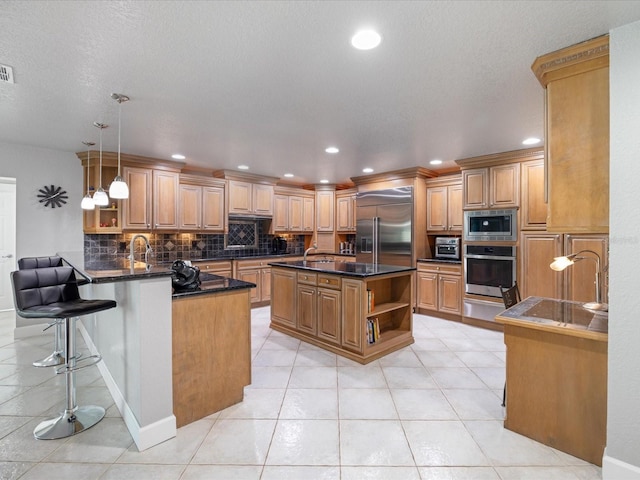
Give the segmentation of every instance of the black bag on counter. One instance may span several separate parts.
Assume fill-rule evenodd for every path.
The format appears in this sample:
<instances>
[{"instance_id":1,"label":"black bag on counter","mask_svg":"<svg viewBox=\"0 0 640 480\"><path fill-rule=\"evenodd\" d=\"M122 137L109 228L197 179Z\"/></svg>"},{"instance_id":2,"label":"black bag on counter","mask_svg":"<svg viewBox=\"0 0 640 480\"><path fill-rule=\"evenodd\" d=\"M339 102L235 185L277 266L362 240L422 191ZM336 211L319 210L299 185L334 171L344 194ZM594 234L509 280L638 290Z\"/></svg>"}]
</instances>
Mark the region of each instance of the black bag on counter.
<instances>
[{"instance_id":1,"label":"black bag on counter","mask_svg":"<svg viewBox=\"0 0 640 480\"><path fill-rule=\"evenodd\" d=\"M183 260L175 260L171 268L173 270L172 277L172 282L173 288L177 291L194 290L200 287L201 282L199 278L200 271L198 267L187 265Z\"/></svg>"}]
</instances>

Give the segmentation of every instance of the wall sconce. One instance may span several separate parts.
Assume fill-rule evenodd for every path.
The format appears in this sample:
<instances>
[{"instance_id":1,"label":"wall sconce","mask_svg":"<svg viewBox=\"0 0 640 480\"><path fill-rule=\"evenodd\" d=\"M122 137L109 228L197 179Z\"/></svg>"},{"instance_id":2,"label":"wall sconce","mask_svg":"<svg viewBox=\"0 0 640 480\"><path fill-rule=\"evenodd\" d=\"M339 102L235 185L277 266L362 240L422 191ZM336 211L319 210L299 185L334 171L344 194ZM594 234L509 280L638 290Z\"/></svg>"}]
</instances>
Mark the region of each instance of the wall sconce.
<instances>
[{"instance_id":1,"label":"wall sconce","mask_svg":"<svg viewBox=\"0 0 640 480\"><path fill-rule=\"evenodd\" d=\"M601 260L599 254L591 250L580 250L582 251L565 256L559 257L555 257L553 262L550 264L550 268L556 271L563 271L564 269L578 261L585 259L590 259L596 262L595 284L596 292L596 302L585 303L584 307L591 310L602 311L608 311L608 304L602 302L600 278L601 270ZM584 253L588 253L594 256L579 256Z\"/></svg>"}]
</instances>

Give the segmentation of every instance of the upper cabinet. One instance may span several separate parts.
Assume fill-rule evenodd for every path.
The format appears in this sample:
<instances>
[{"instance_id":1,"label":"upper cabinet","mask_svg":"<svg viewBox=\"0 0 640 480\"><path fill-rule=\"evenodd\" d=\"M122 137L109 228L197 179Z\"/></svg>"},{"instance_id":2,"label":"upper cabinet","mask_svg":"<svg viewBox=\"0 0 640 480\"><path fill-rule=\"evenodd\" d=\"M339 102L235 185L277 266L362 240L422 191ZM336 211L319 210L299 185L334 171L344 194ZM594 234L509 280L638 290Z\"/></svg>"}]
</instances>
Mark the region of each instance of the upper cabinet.
<instances>
[{"instance_id":1,"label":"upper cabinet","mask_svg":"<svg viewBox=\"0 0 640 480\"><path fill-rule=\"evenodd\" d=\"M427 232L461 232L463 221L463 208L462 204L463 192L460 174L426 180L427 190Z\"/></svg>"},{"instance_id":2,"label":"upper cabinet","mask_svg":"<svg viewBox=\"0 0 640 480\"><path fill-rule=\"evenodd\" d=\"M548 232L589 233L608 233L609 225L609 37L606 35L538 57L532 65L532 70L545 89L546 108L547 190L548 209L547 228Z\"/></svg>"},{"instance_id":3,"label":"upper cabinet","mask_svg":"<svg viewBox=\"0 0 640 480\"><path fill-rule=\"evenodd\" d=\"M83 232L89 234L107 234L122 233L121 200L110 199L109 204L103 207L96 206L94 210L83 210ZM99 153L94 151L90 153L89 165L87 168L87 152L78 153L78 156L81 160L83 167L83 178L85 183L83 193L85 193L89 190L93 194L100 186ZM102 181L102 185L105 191L107 191L112 180L117 174L117 159L109 157L105 159L103 151Z\"/></svg>"},{"instance_id":4,"label":"upper cabinet","mask_svg":"<svg viewBox=\"0 0 640 480\"><path fill-rule=\"evenodd\" d=\"M480 209L496 209L517 208L521 206L521 179L523 169L528 168L525 172L527 181L533 178L539 170L534 173L528 169L529 162L543 162L544 154L542 149L538 147L457 160L456 163L462 168L463 210ZM528 202L522 206L530 209L537 208L535 221L539 221L539 209L546 209L543 199L533 187L529 199L535 203ZM537 189L540 184L535 184Z\"/></svg>"},{"instance_id":5,"label":"upper cabinet","mask_svg":"<svg viewBox=\"0 0 640 480\"><path fill-rule=\"evenodd\" d=\"M123 177L129 188L129 199L122 200L123 210L123 229L147 230L151 229L164 230L178 230L178 197L179 175L177 170L166 170L126 165L123 169Z\"/></svg>"},{"instance_id":6,"label":"upper cabinet","mask_svg":"<svg viewBox=\"0 0 640 480\"><path fill-rule=\"evenodd\" d=\"M336 192L336 231L344 233L354 233L356 230L356 193L355 189L350 189Z\"/></svg>"},{"instance_id":7,"label":"upper cabinet","mask_svg":"<svg viewBox=\"0 0 640 480\"><path fill-rule=\"evenodd\" d=\"M222 178L226 180L226 199L225 206L227 216L237 216L239 215L272 217L274 213L274 186L278 179L274 177L268 177L245 173L241 173L225 170L221 170L213 172L214 177Z\"/></svg>"},{"instance_id":8,"label":"upper cabinet","mask_svg":"<svg viewBox=\"0 0 640 480\"><path fill-rule=\"evenodd\" d=\"M520 178L519 163L466 170L462 171L464 198L464 209L492 209L511 208L519 206L519 190Z\"/></svg>"},{"instance_id":9,"label":"upper cabinet","mask_svg":"<svg viewBox=\"0 0 640 480\"><path fill-rule=\"evenodd\" d=\"M321 190L316 191L316 232L334 232L335 225L334 222L334 218L335 190L333 189Z\"/></svg>"},{"instance_id":10,"label":"upper cabinet","mask_svg":"<svg viewBox=\"0 0 640 480\"><path fill-rule=\"evenodd\" d=\"M543 230L546 228L547 206L544 200L544 159L522 162L521 169L521 209L520 228L523 230Z\"/></svg>"},{"instance_id":11,"label":"upper cabinet","mask_svg":"<svg viewBox=\"0 0 640 480\"><path fill-rule=\"evenodd\" d=\"M181 174L179 190L179 230L218 232L224 232L226 224L226 218L224 212L224 202L225 194L224 181L202 176Z\"/></svg>"},{"instance_id":12,"label":"upper cabinet","mask_svg":"<svg viewBox=\"0 0 640 480\"><path fill-rule=\"evenodd\" d=\"M286 187L275 187L274 208L272 224L272 229L274 233L292 233L313 234L314 227L315 205L314 192L305 190Z\"/></svg>"},{"instance_id":13,"label":"upper cabinet","mask_svg":"<svg viewBox=\"0 0 640 480\"><path fill-rule=\"evenodd\" d=\"M243 181L229 180L228 185L228 202L229 200L228 213L231 215L258 215L273 216L273 200L274 194L273 185L256 184Z\"/></svg>"}]
</instances>

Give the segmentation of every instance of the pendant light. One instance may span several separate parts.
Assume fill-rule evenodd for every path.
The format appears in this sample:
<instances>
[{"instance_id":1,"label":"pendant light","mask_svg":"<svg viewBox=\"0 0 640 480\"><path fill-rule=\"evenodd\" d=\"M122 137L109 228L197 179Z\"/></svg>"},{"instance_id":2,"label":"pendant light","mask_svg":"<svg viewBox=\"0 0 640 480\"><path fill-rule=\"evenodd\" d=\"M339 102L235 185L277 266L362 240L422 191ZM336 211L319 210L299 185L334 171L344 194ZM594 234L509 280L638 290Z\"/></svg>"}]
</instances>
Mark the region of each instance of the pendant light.
<instances>
[{"instance_id":1,"label":"pendant light","mask_svg":"<svg viewBox=\"0 0 640 480\"><path fill-rule=\"evenodd\" d=\"M118 135L118 171L116 176L110 186L109 193L112 198L121 199L129 199L129 189L125 181L121 176L120 167L121 133L121 104L124 102L129 101L129 97L121 94L114 93L110 96L119 103Z\"/></svg>"},{"instance_id":2,"label":"pendant light","mask_svg":"<svg viewBox=\"0 0 640 480\"><path fill-rule=\"evenodd\" d=\"M90 193L90 180L89 176L90 170L90 147L95 145L95 142L90 142L84 141L83 144L87 146L87 193L83 198L81 202L81 208L84 210L95 210L95 203Z\"/></svg>"},{"instance_id":3,"label":"pendant light","mask_svg":"<svg viewBox=\"0 0 640 480\"><path fill-rule=\"evenodd\" d=\"M94 126L100 129L99 158L99 186L98 190L94 194L93 199L96 206L107 206L109 203L109 199L107 194L102 187L102 130L108 127L107 125L102 123L94 122Z\"/></svg>"}]
</instances>

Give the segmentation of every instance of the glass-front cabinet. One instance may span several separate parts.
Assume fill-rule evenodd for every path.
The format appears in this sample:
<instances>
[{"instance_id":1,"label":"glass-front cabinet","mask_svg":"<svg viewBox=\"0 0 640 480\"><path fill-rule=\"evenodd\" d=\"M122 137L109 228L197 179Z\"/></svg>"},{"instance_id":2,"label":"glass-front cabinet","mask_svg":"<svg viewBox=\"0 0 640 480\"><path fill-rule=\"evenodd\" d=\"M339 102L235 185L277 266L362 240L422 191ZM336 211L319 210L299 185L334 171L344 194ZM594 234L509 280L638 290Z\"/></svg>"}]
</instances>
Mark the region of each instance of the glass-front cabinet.
<instances>
[{"instance_id":1,"label":"glass-front cabinet","mask_svg":"<svg viewBox=\"0 0 640 480\"><path fill-rule=\"evenodd\" d=\"M112 155L106 155L103 151L102 167L102 171L100 176L99 152L91 150L89 162L87 162L88 152L77 153L81 160L83 168L83 197L89 191L92 196L101 186L108 195L109 186L117 174L117 158L112 158ZM107 206L100 207L96 206L94 210L82 210L83 214L83 231L87 234L114 234L122 232L121 201L109 198L109 202Z\"/></svg>"}]
</instances>

